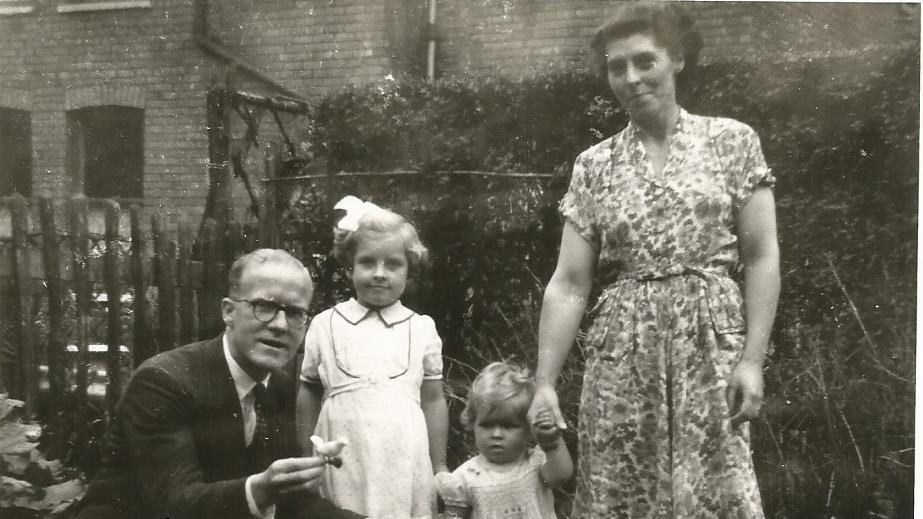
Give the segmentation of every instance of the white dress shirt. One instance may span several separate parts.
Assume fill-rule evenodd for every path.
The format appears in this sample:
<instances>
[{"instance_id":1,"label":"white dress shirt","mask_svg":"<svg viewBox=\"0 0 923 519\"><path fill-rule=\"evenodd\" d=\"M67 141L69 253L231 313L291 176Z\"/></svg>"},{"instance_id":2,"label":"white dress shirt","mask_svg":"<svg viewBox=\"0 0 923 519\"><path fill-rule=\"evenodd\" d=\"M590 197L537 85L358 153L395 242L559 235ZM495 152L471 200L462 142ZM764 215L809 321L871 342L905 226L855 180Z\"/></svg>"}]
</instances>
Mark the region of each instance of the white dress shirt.
<instances>
[{"instance_id":1,"label":"white dress shirt","mask_svg":"<svg viewBox=\"0 0 923 519\"><path fill-rule=\"evenodd\" d=\"M229 344L226 336L222 336L223 348L224 355L239 399L244 430L245 445L249 446L252 441L256 422L254 403L255 397L252 390L258 384L239 365L231 356ZM261 512L254 501L251 488L254 475L250 475L245 482L245 492L248 505L251 513L254 517L262 519L274 519L275 505L271 505ZM268 374L261 382L267 389L270 376Z\"/></svg>"}]
</instances>

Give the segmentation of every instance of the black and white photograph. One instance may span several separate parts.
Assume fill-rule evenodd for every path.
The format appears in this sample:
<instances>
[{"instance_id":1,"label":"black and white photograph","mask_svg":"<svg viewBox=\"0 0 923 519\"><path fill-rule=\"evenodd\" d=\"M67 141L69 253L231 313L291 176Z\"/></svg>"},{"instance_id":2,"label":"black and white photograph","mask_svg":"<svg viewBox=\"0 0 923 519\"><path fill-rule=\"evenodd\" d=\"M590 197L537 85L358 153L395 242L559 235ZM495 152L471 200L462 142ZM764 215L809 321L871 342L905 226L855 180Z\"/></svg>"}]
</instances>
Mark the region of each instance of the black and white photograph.
<instances>
[{"instance_id":1,"label":"black and white photograph","mask_svg":"<svg viewBox=\"0 0 923 519\"><path fill-rule=\"evenodd\" d=\"M917 517L914 506L921 60L921 3L649 0L0 0L0 517L7 519L902 519Z\"/></svg>"}]
</instances>

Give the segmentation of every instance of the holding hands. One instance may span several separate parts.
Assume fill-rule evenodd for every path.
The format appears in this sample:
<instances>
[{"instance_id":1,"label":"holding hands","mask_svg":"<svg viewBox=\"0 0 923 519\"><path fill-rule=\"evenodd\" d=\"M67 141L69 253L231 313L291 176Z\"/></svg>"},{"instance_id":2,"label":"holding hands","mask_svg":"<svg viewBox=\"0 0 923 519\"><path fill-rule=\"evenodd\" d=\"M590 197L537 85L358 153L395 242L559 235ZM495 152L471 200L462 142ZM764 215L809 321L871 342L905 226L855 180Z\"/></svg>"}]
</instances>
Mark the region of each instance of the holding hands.
<instances>
[{"instance_id":1,"label":"holding hands","mask_svg":"<svg viewBox=\"0 0 923 519\"><path fill-rule=\"evenodd\" d=\"M538 422L550 421L559 430L565 430L567 427L560 409L558 397L553 386L545 384L537 384L536 387L534 397L528 411L527 416L530 423L534 425Z\"/></svg>"},{"instance_id":2,"label":"holding hands","mask_svg":"<svg viewBox=\"0 0 923 519\"><path fill-rule=\"evenodd\" d=\"M552 412L545 408L537 413L530 423L533 436L541 449L546 452L553 450L558 446L562 436L561 430L557 425L554 420Z\"/></svg>"}]
</instances>

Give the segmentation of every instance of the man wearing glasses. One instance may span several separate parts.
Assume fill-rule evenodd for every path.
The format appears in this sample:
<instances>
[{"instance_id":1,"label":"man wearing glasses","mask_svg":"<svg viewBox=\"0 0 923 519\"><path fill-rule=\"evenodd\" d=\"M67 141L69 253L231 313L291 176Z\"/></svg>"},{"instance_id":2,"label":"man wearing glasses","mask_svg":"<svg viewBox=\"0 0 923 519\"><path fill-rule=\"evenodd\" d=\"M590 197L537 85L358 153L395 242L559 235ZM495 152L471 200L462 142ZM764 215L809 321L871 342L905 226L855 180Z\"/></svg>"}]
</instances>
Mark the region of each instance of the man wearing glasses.
<instances>
[{"instance_id":1,"label":"man wearing glasses","mask_svg":"<svg viewBox=\"0 0 923 519\"><path fill-rule=\"evenodd\" d=\"M103 463L80 506L80 518L220 519L255 518L353 519L361 516L338 509L312 491L326 469L324 457L299 457L294 434L294 385L283 369L304 339L313 286L307 269L296 259L282 250L259 249L236 260L229 271L229 295L221 301L225 331L221 336L158 354L140 365L131 378L110 426Z\"/></svg>"}]
</instances>

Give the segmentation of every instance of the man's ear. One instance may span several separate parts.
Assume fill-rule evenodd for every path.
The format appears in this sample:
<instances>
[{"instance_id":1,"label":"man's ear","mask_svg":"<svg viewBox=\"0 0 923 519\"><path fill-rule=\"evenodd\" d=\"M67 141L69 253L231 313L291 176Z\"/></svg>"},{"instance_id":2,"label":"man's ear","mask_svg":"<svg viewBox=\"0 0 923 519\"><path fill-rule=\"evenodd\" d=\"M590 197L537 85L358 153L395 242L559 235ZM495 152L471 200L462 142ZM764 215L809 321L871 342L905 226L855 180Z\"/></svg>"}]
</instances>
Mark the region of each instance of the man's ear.
<instances>
[{"instance_id":1,"label":"man's ear","mask_svg":"<svg viewBox=\"0 0 923 519\"><path fill-rule=\"evenodd\" d=\"M226 326L230 326L233 322L233 313L235 309L234 302L229 299L230 298L224 297L221 302L222 312L222 319L225 325Z\"/></svg>"},{"instance_id":2,"label":"man's ear","mask_svg":"<svg viewBox=\"0 0 923 519\"><path fill-rule=\"evenodd\" d=\"M674 75L678 74L684 69L685 61L684 63L684 58L680 56L679 58L675 58L673 59L674 63Z\"/></svg>"}]
</instances>

